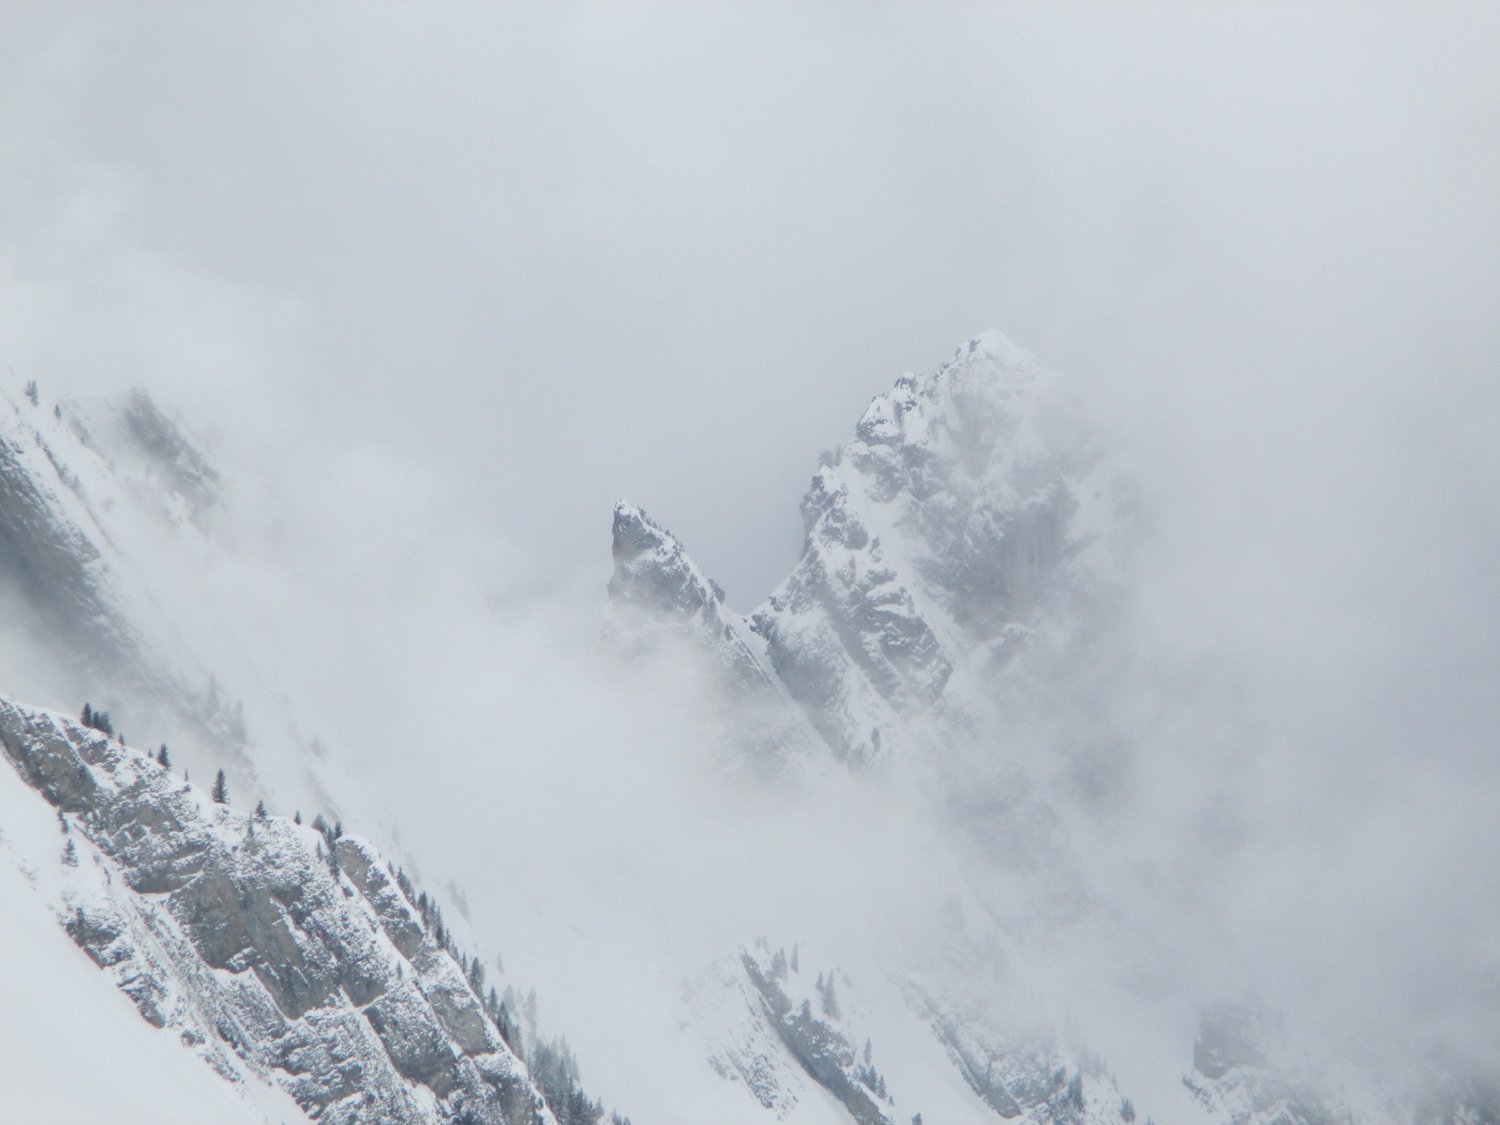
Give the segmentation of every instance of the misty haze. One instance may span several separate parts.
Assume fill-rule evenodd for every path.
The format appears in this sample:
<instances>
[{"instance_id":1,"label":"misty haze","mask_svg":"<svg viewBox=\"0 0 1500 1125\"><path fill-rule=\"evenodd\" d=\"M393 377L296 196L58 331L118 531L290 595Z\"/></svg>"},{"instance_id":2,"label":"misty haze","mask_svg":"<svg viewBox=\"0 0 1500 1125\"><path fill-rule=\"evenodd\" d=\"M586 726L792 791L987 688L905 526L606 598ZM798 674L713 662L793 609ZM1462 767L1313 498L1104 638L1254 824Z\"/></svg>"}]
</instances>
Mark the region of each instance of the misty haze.
<instances>
[{"instance_id":1,"label":"misty haze","mask_svg":"<svg viewBox=\"0 0 1500 1125\"><path fill-rule=\"evenodd\" d=\"M1480 4L421 4L0 4L0 1090L0 1120L30 1123L316 1122L368 1125L1500 1125L1500 10Z\"/></svg>"}]
</instances>

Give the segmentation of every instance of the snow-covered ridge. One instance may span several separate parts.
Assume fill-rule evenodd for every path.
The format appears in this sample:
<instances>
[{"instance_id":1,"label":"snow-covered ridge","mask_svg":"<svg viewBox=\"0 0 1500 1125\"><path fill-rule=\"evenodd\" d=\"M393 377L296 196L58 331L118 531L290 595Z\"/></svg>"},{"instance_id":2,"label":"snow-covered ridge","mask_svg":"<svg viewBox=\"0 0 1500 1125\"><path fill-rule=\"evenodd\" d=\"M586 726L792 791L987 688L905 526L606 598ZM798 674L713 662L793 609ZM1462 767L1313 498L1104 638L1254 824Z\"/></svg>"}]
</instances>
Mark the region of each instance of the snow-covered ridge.
<instances>
[{"instance_id":1,"label":"snow-covered ridge","mask_svg":"<svg viewBox=\"0 0 1500 1125\"><path fill-rule=\"evenodd\" d=\"M184 782L160 761L71 719L0 698L0 742L14 771L55 810L61 827L52 905L69 936L132 999L144 1020L170 1034L234 1086L279 1088L311 1117L330 1122L475 1122L556 1125L557 1119L511 1040L517 1036L477 962L462 955L404 875L365 840L262 812L241 813ZM564 1121L596 1121L600 1113L573 1090L551 1089L552 1099L578 1100Z\"/></svg>"}]
</instances>

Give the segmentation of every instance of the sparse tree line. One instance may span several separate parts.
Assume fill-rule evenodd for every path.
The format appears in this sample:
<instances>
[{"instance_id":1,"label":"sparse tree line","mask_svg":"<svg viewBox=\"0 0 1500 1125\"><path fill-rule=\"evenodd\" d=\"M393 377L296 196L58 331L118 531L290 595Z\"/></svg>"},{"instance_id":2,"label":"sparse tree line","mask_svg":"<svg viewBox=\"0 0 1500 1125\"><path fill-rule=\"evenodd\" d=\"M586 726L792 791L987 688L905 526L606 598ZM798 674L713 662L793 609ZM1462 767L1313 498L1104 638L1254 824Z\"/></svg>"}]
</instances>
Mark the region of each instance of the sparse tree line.
<instances>
[{"instance_id":1,"label":"sparse tree line","mask_svg":"<svg viewBox=\"0 0 1500 1125\"><path fill-rule=\"evenodd\" d=\"M111 719L108 712L101 709L95 711L87 701L83 707L80 717L82 725L95 730L109 737L114 737L116 733Z\"/></svg>"},{"instance_id":2,"label":"sparse tree line","mask_svg":"<svg viewBox=\"0 0 1500 1125\"><path fill-rule=\"evenodd\" d=\"M430 938L462 969L472 992L505 1044L526 1064L545 1101L561 1125L602 1125L606 1112L602 1102L588 1098L581 1085L576 1060L565 1037L545 1041L537 1033L537 996L533 989L524 1000L508 985L502 998L493 984L486 985L486 969L479 957L467 953L458 944L435 899L417 888L405 870L389 862L388 869L410 905L417 911ZM629 1118L610 1112L607 1125L630 1125ZM530 1039L515 1013L519 1012L532 1030ZM326 832L341 833L341 826L336 825Z\"/></svg>"},{"instance_id":3,"label":"sparse tree line","mask_svg":"<svg viewBox=\"0 0 1500 1125\"><path fill-rule=\"evenodd\" d=\"M853 1067L852 1073L855 1080L883 1101L891 1102L884 1076L873 1066L873 1053L871 1041L866 1038L861 1061ZM826 974L820 971L816 977L815 986L821 1014L826 1019L838 1020L842 1018L835 979L837 970L830 970ZM783 945L770 954L770 969L772 977L780 982L786 982L790 973L800 974L800 947L795 942L789 955ZM815 1019L810 1001L804 998L798 1016L806 1024ZM763 937L758 943L765 949L770 949ZM913 1120L915 1125L920 1125L920 1113Z\"/></svg>"},{"instance_id":4,"label":"sparse tree line","mask_svg":"<svg viewBox=\"0 0 1500 1125\"><path fill-rule=\"evenodd\" d=\"M884 1077L872 1066L872 1044L868 1037L864 1045L862 1063L856 1067L854 1073L856 1080L883 1100L890 1101Z\"/></svg>"}]
</instances>

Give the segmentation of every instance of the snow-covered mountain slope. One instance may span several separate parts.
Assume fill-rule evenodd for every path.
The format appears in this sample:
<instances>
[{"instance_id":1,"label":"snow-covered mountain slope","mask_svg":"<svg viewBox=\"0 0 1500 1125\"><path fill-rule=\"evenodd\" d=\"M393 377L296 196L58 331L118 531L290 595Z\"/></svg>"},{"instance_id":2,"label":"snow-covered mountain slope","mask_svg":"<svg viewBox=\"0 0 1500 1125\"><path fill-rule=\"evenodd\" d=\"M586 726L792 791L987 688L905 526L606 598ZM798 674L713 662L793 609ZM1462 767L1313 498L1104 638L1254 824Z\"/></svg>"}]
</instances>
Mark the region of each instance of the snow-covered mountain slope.
<instances>
[{"instance_id":1,"label":"snow-covered mountain slope","mask_svg":"<svg viewBox=\"0 0 1500 1125\"><path fill-rule=\"evenodd\" d=\"M258 1081L226 1082L174 1036L143 1020L133 1002L66 938L57 910L67 901L65 886L90 874L63 861L66 841L54 812L7 767L0 771L0 954L4 957L5 977L0 993L6 1015L0 1021L0 1048L6 1061L3 1100L7 1120L49 1125L104 1121L197 1125L206 1121L263 1125L307 1120L290 1097Z\"/></svg>"},{"instance_id":2,"label":"snow-covered mountain slope","mask_svg":"<svg viewBox=\"0 0 1500 1125\"><path fill-rule=\"evenodd\" d=\"M122 572L120 552L101 522L115 507L112 475L104 462L65 421L60 405L48 411L28 398L22 402L0 401L0 530L5 548L0 557L0 595L14 623L12 646L54 666L36 677L39 682L15 685L17 690L59 685L48 677L67 675L73 683L109 678L143 696L173 698L184 692L149 649L139 622L141 605L127 605L129 580ZM119 698L99 699L105 706L117 705Z\"/></svg>"},{"instance_id":3,"label":"snow-covered mountain slope","mask_svg":"<svg viewBox=\"0 0 1500 1125\"><path fill-rule=\"evenodd\" d=\"M482 974L537 987L583 1050L591 1087L648 1123L897 1125L1008 1120L1023 1125L1451 1125L1495 1122L1494 1099L1482 1083L1380 1082L1278 1043L1275 1029L1197 1015L1158 975L1141 985L1114 947L1143 940L1119 908L1132 886L1126 866L1082 862L1120 826L1102 813L1128 768L1100 699L1119 650L1104 642L1124 584L1133 520L1127 483L1061 382L995 333L971 339L932 375L905 377L867 408L848 443L821 466L806 499L804 557L763 606L740 615L664 527L627 503L614 510L608 644L600 645L596 600L578 620L542 613L469 623L481 595L428 603L419 590L473 585L461 568L413 567L419 617L433 603L449 612L424 632L393 630L399 599L341 604L290 637L346 630L355 638L313 650L350 655L364 759L328 751L314 738L316 682L276 662L274 613L255 601L246 490L141 394L82 401L0 403L0 579L12 617L7 686L68 710L88 697L137 733L196 732L172 753L200 779L225 766L234 793L265 794L276 809L371 810L387 854L461 880L444 888L452 924L370 842L216 804L150 758L56 713L0 700L1 878L22 903L6 939L69 979L66 990L118 1032L128 1056L180 1086L197 1119L603 1123L565 1046L545 1041L534 1004L485 990ZM154 1120L147 1085L107 1072L126 1121ZM501 934L514 978L461 952ZM54 1040L63 1033L36 990L15 994ZM486 650L502 623L524 635L501 660ZM377 654L417 637L415 659L382 665Z\"/></svg>"},{"instance_id":4,"label":"snow-covered mountain slope","mask_svg":"<svg viewBox=\"0 0 1500 1125\"><path fill-rule=\"evenodd\" d=\"M917 1119L934 1122L1011 1120L1027 1123L1058 1122L1067 1125L1125 1125L1131 1108L1103 1067L1094 1059L1073 1060L1044 1036L993 1041L976 1037L977 1029L942 1017L910 981L903 987L874 965L851 973L833 965L814 969L811 954L797 946L773 948L760 938L733 957L724 959L690 982L686 994L688 1016L703 1030L705 1051L714 1070L776 1118L787 1121L854 1121L862 1125L893 1125Z\"/></svg>"},{"instance_id":5,"label":"snow-covered mountain slope","mask_svg":"<svg viewBox=\"0 0 1500 1125\"><path fill-rule=\"evenodd\" d=\"M212 670L237 696L261 671L234 660L232 646L205 641L202 622L232 637L236 609L200 615L205 591L182 577L184 559L210 570L223 566L222 532L233 507L227 483L204 454L141 395L46 407L17 402L15 446L42 454L16 474L34 487L45 523L97 553L92 592L101 615L113 615L131 639L115 659L122 674L95 668L85 680L119 685L94 700L142 715L130 692L143 690L139 669L160 669L159 679L177 686ZM933 1002L914 1003L886 968L863 949L830 954L828 973L844 963L842 1015L824 1011L810 980L782 973L755 952L726 953L713 970L680 963L673 970L694 981L724 970L734 982L726 993L695 989L696 1034L760 1044L754 1058L778 1078L753 1089L717 1076L743 1073L728 1053L704 1049L698 1056L711 1085L694 1087L693 1112L721 1121L760 1121L768 1109L800 1122L885 1121L923 1110L941 1119L982 1115L995 1092L965 1076L969 1061L934 1023ZM824 716L799 695L755 619L733 613L673 538L639 511L621 505L615 517L615 574L611 588L617 638L689 639L696 652L711 651L711 675L695 681L723 691L698 709L723 718L709 731L710 740L777 779L823 777L827 754ZM242 838L218 840L212 831L198 841L242 879L275 887L307 873L306 833L275 821L241 823L220 807L207 809L214 832L231 836L255 826L253 853ZM235 780L254 779L256 791L276 794L289 769L319 768L316 756L279 754L273 738L247 739L242 725L232 732L209 727ZM120 979L158 980L165 995L194 993L192 962L143 964L151 944L136 938ZM252 1025L241 1036L244 1058L232 1051L220 1061L276 1081L282 1039L269 1025ZM1042 1060L1049 1079L1016 1104L1041 1121L1065 1083L1053 1073L1079 1074L1062 1054ZM308 956L281 946L251 951L250 961L262 968ZM861 1037L878 1040L880 1091L858 1050ZM252 725L275 725L289 703L249 708ZM175 687L162 709L192 712L194 691ZM683 1102L670 1094L649 1104L668 1120ZM106 936L136 904L111 903ZM354 779L330 766L324 770L342 792ZM332 1078L309 1096L338 1100ZM672 1074L647 1074L651 1085L673 1089ZM1078 1120L1115 1125L1115 1109ZM91 637L65 647L82 651L102 646ZM148 779L155 769L144 759L136 765ZM100 864L121 858L101 847ZM820 1005L802 1018L803 999Z\"/></svg>"},{"instance_id":6,"label":"snow-covered mountain slope","mask_svg":"<svg viewBox=\"0 0 1500 1125\"><path fill-rule=\"evenodd\" d=\"M54 913L58 927L104 972L87 1002L94 1009L106 974L166 1043L197 1058L239 1095L247 1114L258 1108L284 1116L293 1103L310 1117L327 1122L478 1122L558 1125L549 1101L565 1123L596 1121L602 1112L584 1098L553 1047L532 1051L532 1065L552 1068L535 1078L517 1052L522 1040L492 986L486 994L482 965L459 950L426 896L367 842L326 826L315 828L284 817L238 812L183 781L156 759L73 720L0 698L0 741L8 759L0 778L6 811L5 855L27 885L19 911L35 915L38 900ZM163 1075L183 1070L174 1058L162 1065ZM212 1088L193 1077L188 1089Z\"/></svg>"},{"instance_id":7,"label":"snow-covered mountain slope","mask_svg":"<svg viewBox=\"0 0 1500 1125\"><path fill-rule=\"evenodd\" d=\"M192 638L192 603L177 576L185 569L203 569L210 542L211 513L220 502L218 473L194 443L140 389L120 395L43 403L33 383L19 399L0 396L0 593L15 625L4 644L5 663L20 680L7 686L29 697L67 704L87 698L117 714L127 708L154 728L238 748L245 742L243 717L217 687L210 664Z\"/></svg>"}]
</instances>

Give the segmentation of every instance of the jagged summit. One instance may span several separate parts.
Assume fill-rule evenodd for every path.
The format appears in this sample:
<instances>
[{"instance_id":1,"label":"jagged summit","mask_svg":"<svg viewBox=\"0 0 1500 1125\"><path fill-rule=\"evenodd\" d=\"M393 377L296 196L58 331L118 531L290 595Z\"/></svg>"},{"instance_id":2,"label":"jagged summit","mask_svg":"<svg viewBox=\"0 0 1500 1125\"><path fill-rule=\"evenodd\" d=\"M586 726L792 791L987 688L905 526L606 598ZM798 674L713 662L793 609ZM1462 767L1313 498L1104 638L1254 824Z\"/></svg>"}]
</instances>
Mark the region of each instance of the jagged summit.
<instances>
[{"instance_id":1,"label":"jagged summit","mask_svg":"<svg viewBox=\"0 0 1500 1125\"><path fill-rule=\"evenodd\" d=\"M622 626L618 634L649 645L663 632L688 638L710 657L709 667L721 675L727 690L741 702L744 713L726 736L758 769L778 774L795 770L794 761L807 757L818 740L774 672L764 644L747 619L725 606L723 589L700 570L673 535L650 518L643 510L623 501L616 504L612 531L614 568L608 587L611 603Z\"/></svg>"},{"instance_id":2,"label":"jagged summit","mask_svg":"<svg viewBox=\"0 0 1500 1125\"><path fill-rule=\"evenodd\" d=\"M875 396L856 427L855 440L870 444L923 443L931 436L923 424L932 414L923 406L954 395L983 393L987 384L991 391L1018 401L1034 393L1040 385L1053 383L1053 377L1038 366L1033 356L1015 345L997 330L976 336L954 350L953 356L933 373L922 375L908 373L899 378L892 390Z\"/></svg>"},{"instance_id":3,"label":"jagged summit","mask_svg":"<svg viewBox=\"0 0 1500 1125\"><path fill-rule=\"evenodd\" d=\"M614 572L609 585L612 601L619 607L631 606L685 620L712 614L723 606L724 591L698 569L675 536L655 522L640 508L621 500L616 504L612 529Z\"/></svg>"},{"instance_id":4,"label":"jagged summit","mask_svg":"<svg viewBox=\"0 0 1500 1125\"><path fill-rule=\"evenodd\" d=\"M1082 414L1056 379L999 331L970 338L930 375L904 375L865 409L850 440L817 471L801 506L807 536L802 560L773 594L742 621L759 642L750 649L763 669L801 709L835 758L857 766L873 763L901 720L944 702L960 709L983 705L985 674L1010 659L1058 587L1078 588L1083 548L1108 533L1116 504L1114 480ZM733 633L734 617L679 543L635 508L621 504L615 514L615 574L609 589L616 604L652 609L660 620L710 619L713 634Z\"/></svg>"}]
</instances>

